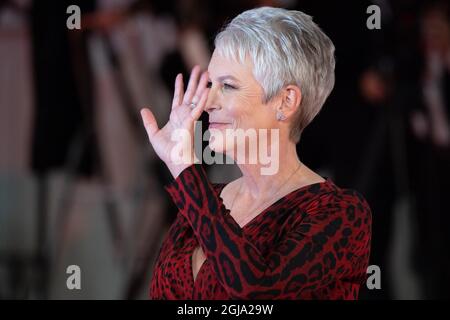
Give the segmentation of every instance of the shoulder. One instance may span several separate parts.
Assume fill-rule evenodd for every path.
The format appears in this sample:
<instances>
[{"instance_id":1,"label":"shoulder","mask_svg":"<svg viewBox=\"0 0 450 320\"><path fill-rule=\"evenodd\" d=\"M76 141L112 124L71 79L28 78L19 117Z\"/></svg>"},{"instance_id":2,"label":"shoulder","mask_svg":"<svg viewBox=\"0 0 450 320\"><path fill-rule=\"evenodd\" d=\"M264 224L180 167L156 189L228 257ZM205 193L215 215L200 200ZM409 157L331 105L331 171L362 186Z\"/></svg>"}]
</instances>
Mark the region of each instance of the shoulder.
<instances>
[{"instance_id":1,"label":"shoulder","mask_svg":"<svg viewBox=\"0 0 450 320\"><path fill-rule=\"evenodd\" d=\"M345 211L345 215L348 219L350 221L361 218L365 219L365 222L368 223L371 218L371 210L369 205L365 198L358 191L351 189L344 189L338 188L334 196L333 202L335 206L343 211Z\"/></svg>"},{"instance_id":2,"label":"shoulder","mask_svg":"<svg viewBox=\"0 0 450 320\"><path fill-rule=\"evenodd\" d=\"M306 205L302 203L299 204L301 215L291 227L298 233L303 235L308 234L313 244L329 242L334 253L339 257L346 253L347 255L346 259L350 259L354 265L362 266L361 271L365 268L370 250L370 245L372 236L372 216L370 207L366 200L359 192L352 189L342 189L335 185L331 180L327 179L325 183L309 187L306 191L310 196L310 199Z\"/></svg>"},{"instance_id":3,"label":"shoulder","mask_svg":"<svg viewBox=\"0 0 450 320\"><path fill-rule=\"evenodd\" d=\"M357 227L363 224L371 226L371 209L365 198L358 191L351 189L346 189L338 187L331 179L327 178L325 182L309 186L300 194L301 198L299 204L300 209L308 216L313 217L324 218L332 216L340 219L344 222L353 224Z\"/></svg>"}]
</instances>

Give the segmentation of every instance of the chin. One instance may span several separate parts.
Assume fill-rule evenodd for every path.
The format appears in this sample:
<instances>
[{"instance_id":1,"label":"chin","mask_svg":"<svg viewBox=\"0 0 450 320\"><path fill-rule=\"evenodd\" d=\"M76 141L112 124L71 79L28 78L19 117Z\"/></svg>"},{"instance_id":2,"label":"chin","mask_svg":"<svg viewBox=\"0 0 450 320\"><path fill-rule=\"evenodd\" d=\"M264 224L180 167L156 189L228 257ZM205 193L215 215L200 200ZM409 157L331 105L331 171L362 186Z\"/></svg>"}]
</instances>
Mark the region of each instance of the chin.
<instances>
[{"instance_id":1,"label":"chin","mask_svg":"<svg viewBox=\"0 0 450 320\"><path fill-rule=\"evenodd\" d=\"M210 139L209 138L209 143L208 145L211 150L217 153L225 153L225 149L222 142L216 140L212 135Z\"/></svg>"},{"instance_id":2,"label":"chin","mask_svg":"<svg viewBox=\"0 0 450 320\"><path fill-rule=\"evenodd\" d=\"M215 139L213 134L211 137L209 140L208 145L210 149L216 153L219 153L224 155L227 156L227 154L232 154L231 150L234 148L234 144L226 146L224 141L221 139Z\"/></svg>"}]
</instances>

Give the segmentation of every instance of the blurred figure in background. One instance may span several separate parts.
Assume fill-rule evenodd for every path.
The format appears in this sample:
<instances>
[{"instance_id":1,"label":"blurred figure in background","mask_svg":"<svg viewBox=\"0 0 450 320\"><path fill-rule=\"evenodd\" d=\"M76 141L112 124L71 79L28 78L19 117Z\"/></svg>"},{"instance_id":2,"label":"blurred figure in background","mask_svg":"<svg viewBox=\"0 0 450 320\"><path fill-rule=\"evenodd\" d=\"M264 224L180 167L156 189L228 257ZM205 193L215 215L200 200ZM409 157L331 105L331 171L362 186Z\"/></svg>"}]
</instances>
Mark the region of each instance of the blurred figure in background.
<instances>
[{"instance_id":1,"label":"blurred figure in background","mask_svg":"<svg viewBox=\"0 0 450 320\"><path fill-rule=\"evenodd\" d=\"M410 230L412 217L411 212L412 208L408 184L407 157L405 146L406 140L405 132L407 111L415 100L411 95L417 86L417 62L414 58L417 54L417 14L421 1L399 0L401 1L372 1L379 6L381 11L381 30L369 30L370 41L365 56L367 68L359 77L360 101L368 129L364 130L369 142L364 148L364 166L360 167L355 177L362 189L368 192L367 196L373 204L375 219L373 227L373 250L371 258L371 264L379 266L382 273L381 290L367 290L366 295L368 299L388 299L404 297L413 298L416 292L407 294L403 288L398 289L400 283L413 282L414 278L409 278L409 233L402 230ZM403 239L399 242L397 234L402 234ZM414 283L408 286L415 288Z\"/></svg>"},{"instance_id":2,"label":"blurred figure in background","mask_svg":"<svg viewBox=\"0 0 450 320\"><path fill-rule=\"evenodd\" d=\"M430 299L450 297L448 286L450 282L450 252L447 247L450 242L450 219L448 205L448 200L450 189L450 46L449 3L445 1L436 1L425 4L420 16L420 75L417 79L418 91L409 93L418 99L412 106L409 113L409 170L411 178L411 189L414 196L417 221L417 236L415 240L414 261L420 275L425 297Z\"/></svg>"}]
</instances>

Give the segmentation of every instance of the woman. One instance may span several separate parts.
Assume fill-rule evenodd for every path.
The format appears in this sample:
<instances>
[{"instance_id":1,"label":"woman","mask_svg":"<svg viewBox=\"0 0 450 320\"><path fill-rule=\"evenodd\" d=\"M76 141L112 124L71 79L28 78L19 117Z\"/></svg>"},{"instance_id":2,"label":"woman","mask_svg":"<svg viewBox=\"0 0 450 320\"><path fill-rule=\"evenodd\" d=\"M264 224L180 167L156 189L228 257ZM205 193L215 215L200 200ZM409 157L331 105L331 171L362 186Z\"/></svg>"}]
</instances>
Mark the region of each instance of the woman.
<instances>
[{"instance_id":1,"label":"woman","mask_svg":"<svg viewBox=\"0 0 450 320\"><path fill-rule=\"evenodd\" d=\"M207 71L202 73L197 66L192 71L187 89L184 94L182 75L177 75L171 115L168 123L160 130L150 109L142 109L143 121L151 143L159 157L166 163L175 180L166 188L180 211L162 246L156 264L151 285L150 297L157 299L357 299L360 285L365 277L370 248L371 220L370 210L364 199L356 192L339 188L331 180L322 178L299 161L295 147L302 131L319 111L334 85L334 45L309 16L297 11L265 7L247 11L236 17L215 39L216 46ZM193 156L175 159L173 149L180 150L179 140L173 138L176 132L187 132L193 137L194 123L204 110L209 113L211 137L209 145L212 150L234 157L243 175L229 184L211 184L201 166L196 163ZM255 151L243 141L223 141L222 137L231 131L250 130L265 131L259 129L271 129L270 139L262 139L262 135L255 135L260 147L263 141L272 154L278 154L278 169L270 174L263 174L263 161L250 161ZM188 138L181 147L184 151L193 149L193 139ZM236 158L243 147L245 158Z\"/></svg>"}]
</instances>

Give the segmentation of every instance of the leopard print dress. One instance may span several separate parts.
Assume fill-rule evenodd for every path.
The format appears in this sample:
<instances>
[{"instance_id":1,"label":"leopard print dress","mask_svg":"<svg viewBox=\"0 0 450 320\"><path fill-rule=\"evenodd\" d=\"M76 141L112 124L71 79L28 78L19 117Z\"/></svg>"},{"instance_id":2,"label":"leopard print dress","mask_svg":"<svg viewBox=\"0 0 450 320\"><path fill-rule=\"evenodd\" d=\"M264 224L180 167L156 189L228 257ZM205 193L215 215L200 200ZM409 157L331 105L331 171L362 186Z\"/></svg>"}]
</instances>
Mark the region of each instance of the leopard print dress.
<instances>
[{"instance_id":1,"label":"leopard print dress","mask_svg":"<svg viewBox=\"0 0 450 320\"><path fill-rule=\"evenodd\" d=\"M371 227L371 211L365 199L356 191L338 188L330 179L300 188L281 198L241 228L233 219L219 196L225 184L211 184L202 166L195 164L187 168L165 188L179 209L176 220L172 225L159 251L150 286L150 299L348 299L357 299L360 286L366 277L370 251ZM194 281L192 270L192 252L200 245L206 257Z\"/></svg>"}]
</instances>

